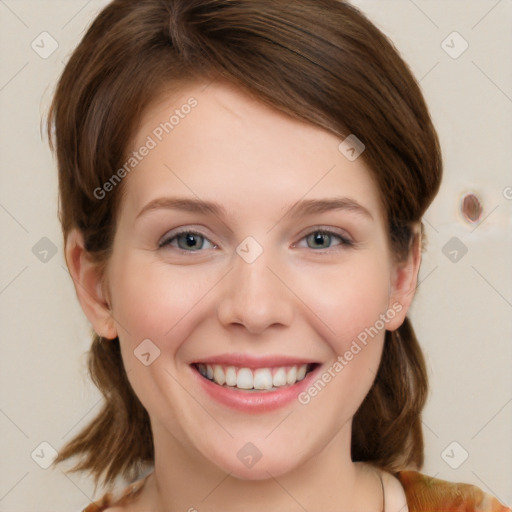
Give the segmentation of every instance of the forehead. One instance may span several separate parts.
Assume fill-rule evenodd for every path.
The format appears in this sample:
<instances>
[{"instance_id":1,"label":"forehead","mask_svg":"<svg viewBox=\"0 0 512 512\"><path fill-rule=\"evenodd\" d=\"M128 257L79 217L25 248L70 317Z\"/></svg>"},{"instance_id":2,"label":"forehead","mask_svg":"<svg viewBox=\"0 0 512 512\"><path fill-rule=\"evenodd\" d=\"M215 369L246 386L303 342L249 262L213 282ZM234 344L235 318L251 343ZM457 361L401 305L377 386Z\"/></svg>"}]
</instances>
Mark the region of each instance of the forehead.
<instances>
[{"instance_id":1,"label":"forehead","mask_svg":"<svg viewBox=\"0 0 512 512\"><path fill-rule=\"evenodd\" d=\"M198 83L186 85L179 89L159 96L145 111L129 150L139 152L139 159L127 179L125 194L129 208L139 210L149 201L166 194L214 200L234 209L244 206L261 208L261 202L278 209L298 200L339 196L349 197L365 203L365 207L377 216L382 214L378 190L368 167L362 157L350 162L338 148L343 139L311 123L293 118L226 82L215 81L210 83ZM145 146L151 149L141 151Z\"/></svg>"}]
</instances>

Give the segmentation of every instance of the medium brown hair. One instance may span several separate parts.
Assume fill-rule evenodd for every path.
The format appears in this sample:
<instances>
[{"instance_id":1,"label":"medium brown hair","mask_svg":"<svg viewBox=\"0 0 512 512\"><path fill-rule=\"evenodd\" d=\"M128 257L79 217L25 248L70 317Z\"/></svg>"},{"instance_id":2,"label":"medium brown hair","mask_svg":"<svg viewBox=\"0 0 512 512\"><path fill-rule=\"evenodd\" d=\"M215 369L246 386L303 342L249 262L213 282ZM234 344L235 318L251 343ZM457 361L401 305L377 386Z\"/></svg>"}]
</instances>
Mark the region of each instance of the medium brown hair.
<instances>
[{"instance_id":1,"label":"medium brown hair","mask_svg":"<svg viewBox=\"0 0 512 512\"><path fill-rule=\"evenodd\" d=\"M295 0L289 3L276 0L115 0L100 12L69 59L58 84L48 118L48 130L58 163L60 203L59 213L65 239L72 227L82 230L86 250L102 265L109 259L123 187L122 183L100 200L94 194L124 163L128 146L143 112L162 91L193 80L225 79L293 117L311 122L342 138L354 133L366 146L363 156L380 190L392 249L399 258L407 254L414 236L410 226L419 222L440 186L442 163L438 139L420 88L391 42L358 9L340 0ZM353 420L352 460L366 461L393 472L412 466L423 467L423 440L420 415L426 399L428 387L425 360L408 318L396 332L386 332L382 361L372 387ZM128 382L121 357L118 339L106 341L95 334L88 360L90 375L105 397L103 409L92 422L60 451L56 463L77 455L80 460L73 470L90 470L97 481L112 483L118 475L133 479L144 465L152 463L154 452L149 417Z\"/></svg>"}]
</instances>

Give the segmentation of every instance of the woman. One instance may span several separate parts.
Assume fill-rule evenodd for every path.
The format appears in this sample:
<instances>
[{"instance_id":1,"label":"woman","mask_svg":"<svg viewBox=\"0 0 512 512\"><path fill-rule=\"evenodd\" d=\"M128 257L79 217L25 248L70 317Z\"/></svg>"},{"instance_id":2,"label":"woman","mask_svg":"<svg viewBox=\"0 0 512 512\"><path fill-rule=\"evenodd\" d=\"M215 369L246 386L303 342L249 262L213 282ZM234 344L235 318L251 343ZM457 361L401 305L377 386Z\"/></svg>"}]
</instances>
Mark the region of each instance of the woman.
<instances>
[{"instance_id":1,"label":"woman","mask_svg":"<svg viewBox=\"0 0 512 512\"><path fill-rule=\"evenodd\" d=\"M105 396L104 408L88 427L60 451L57 463L75 455L82 457L76 469L91 471L97 481L112 483L118 475L138 480L120 495L109 493L85 511L108 510L322 510L353 511L510 510L476 487L435 480L418 472L423 463L422 411L428 389L424 358L407 315L414 294L421 257L421 217L439 190L442 168L438 139L419 88L405 63L378 29L350 4L333 0L302 0L290 3L261 0L115 0L100 13L69 60L57 89L48 120L58 158L61 216L67 262L81 305L95 331L89 362L92 377Z\"/></svg>"}]
</instances>

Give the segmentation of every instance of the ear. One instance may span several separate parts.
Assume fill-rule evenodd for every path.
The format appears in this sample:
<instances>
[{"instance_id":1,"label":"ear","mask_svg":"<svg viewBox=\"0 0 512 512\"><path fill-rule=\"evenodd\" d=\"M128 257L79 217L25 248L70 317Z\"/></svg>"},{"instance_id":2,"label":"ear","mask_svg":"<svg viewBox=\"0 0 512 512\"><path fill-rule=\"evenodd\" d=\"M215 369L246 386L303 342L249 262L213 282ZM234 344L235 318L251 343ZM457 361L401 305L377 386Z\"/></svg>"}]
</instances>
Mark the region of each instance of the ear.
<instances>
[{"instance_id":1,"label":"ear","mask_svg":"<svg viewBox=\"0 0 512 512\"><path fill-rule=\"evenodd\" d=\"M85 314L92 325L95 332L100 336L109 339L113 339L117 337L117 331L106 296L105 291L106 286L98 264L92 261L84 246L83 235L78 229L73 229L67 237L65 254L68 268L74 283L75 288L78 299Z\"/></svg>"},{"instance_id":2,"label":"ear","mask_svg":"<svg viewBox=\"0 0 512 512\"><path fill-rule=\"evenodd\" d=\"M421 228L418 226L414 228L413 236L407 257L404 261L394 262L391 277L388 309L392 309L396 312L395 316L387 321L386 326L386 330L393 331L397 329L402 325L414 297L416 289L419 269L421 261Z\"/></svg>"}]
</instances>

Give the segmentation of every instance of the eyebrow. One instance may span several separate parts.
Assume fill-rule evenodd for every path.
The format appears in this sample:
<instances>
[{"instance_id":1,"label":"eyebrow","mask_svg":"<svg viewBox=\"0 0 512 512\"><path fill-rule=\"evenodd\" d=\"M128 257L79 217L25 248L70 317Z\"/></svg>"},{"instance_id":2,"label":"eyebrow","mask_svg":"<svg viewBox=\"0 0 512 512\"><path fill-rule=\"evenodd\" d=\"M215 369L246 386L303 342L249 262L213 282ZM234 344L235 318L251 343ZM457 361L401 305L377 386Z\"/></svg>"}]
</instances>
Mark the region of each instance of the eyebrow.
<instances>
[{"instance_id":1,"label":"eyebrow","mask_svg":"<svg viewBox=\"0 0 512 512\"><path fill-rule=\"evenodd\" d=\"M342 210L354 212L372 219L373 217L367 208L352 199L344 197L335 197L333 198L300 200L287 208L284 217L289 216L303 216L323 213L334 210ZM163 209L172 209L203 214L212 214L223 219L227 216L227 212L224 206L217 202L183 197L162 197L151 201L143 207L137 215L136 219L148 212Z\"/></svg>"}]
</instances>

